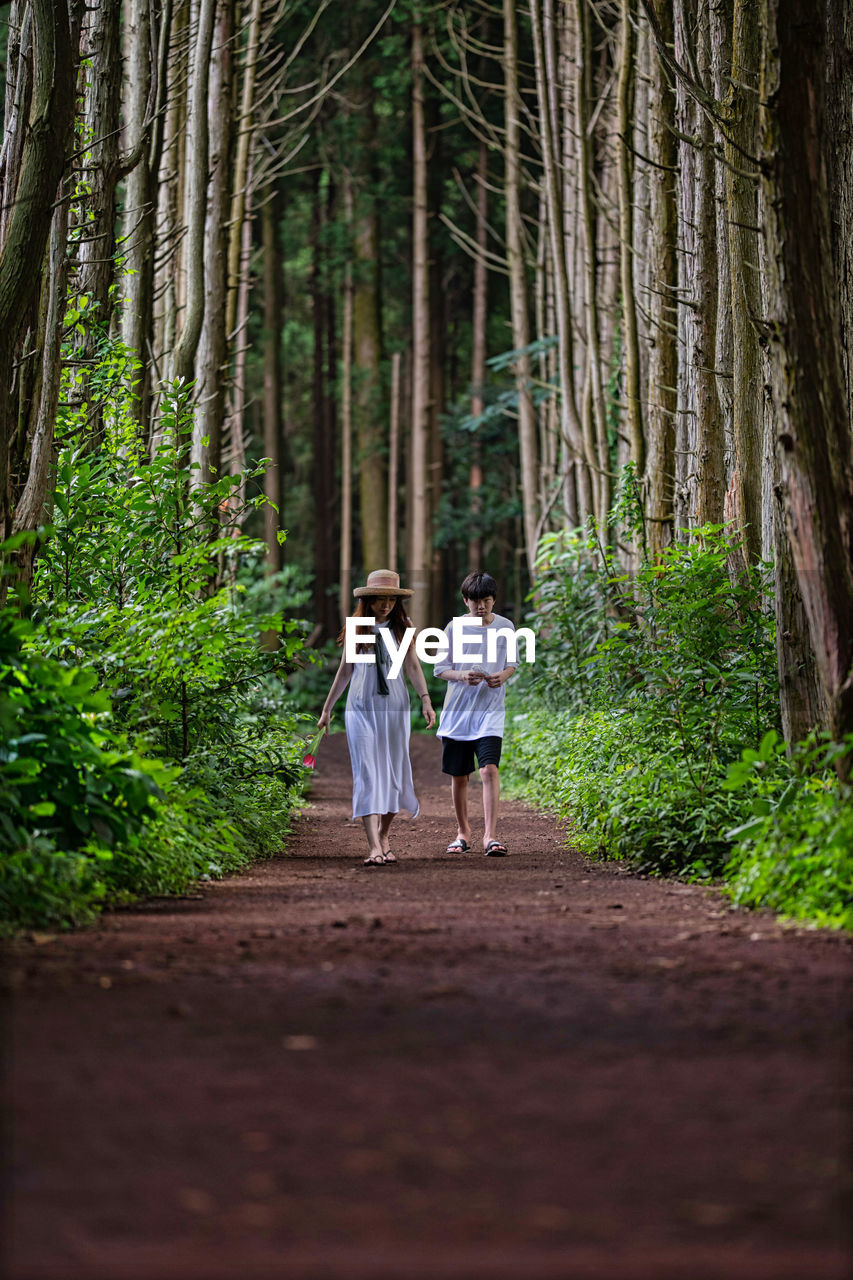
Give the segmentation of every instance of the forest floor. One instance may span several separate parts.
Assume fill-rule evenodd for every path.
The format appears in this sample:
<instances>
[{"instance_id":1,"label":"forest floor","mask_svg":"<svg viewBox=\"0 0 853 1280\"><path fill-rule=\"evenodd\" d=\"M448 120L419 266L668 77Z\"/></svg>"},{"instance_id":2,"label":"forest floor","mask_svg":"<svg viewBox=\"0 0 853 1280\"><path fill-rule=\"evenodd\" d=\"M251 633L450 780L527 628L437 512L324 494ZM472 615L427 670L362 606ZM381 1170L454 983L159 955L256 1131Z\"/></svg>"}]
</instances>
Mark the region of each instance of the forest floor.
<instances>
[{"instance_id":1,"label":"forest floor","mask_svg":"<svg viewBox=\"0 0 853 1280\"><path fill-rule=\"evenodd\" d=\"M349 821L350 779L344 736L322 744L312 798L281 857L191 895L109 914L93 929L53 938L35 934L6 948L6 1094L5 1272L9 1280L457 1280L820 1280L847 1275L853 1254L845 1237L850 1063L842 1028L849 995L851 939L783 927L769 915L733 911L716 890L632 877L616 864L591 864L568 848L553 821L516 803L503 805L506 860L443 853L455 830L435 739L412 739L421 817L394 828L398 866L365 870L362 827Z\"/></svg>"}]
</instances>

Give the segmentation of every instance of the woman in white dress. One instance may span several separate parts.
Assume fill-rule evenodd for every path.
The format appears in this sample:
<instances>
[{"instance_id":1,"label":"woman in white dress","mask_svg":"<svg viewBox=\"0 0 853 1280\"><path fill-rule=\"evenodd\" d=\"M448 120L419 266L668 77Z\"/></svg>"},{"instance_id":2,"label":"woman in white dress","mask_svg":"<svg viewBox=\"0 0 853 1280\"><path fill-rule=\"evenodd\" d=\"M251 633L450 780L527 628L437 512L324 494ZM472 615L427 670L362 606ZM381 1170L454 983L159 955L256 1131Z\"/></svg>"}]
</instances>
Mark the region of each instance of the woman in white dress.
<instances>
[{"instance_id":1,"label":"woman in white dress","mask_svg":"<svg viewBox=\"0 0 853 1280\"><path fill-rule=\"evenodd\" d=\"M332 710L345 687L350 684L346 710L346 729L353 774L353 818L362 818L370 849L363 865L373 867L397 862L390 848L390 827L398 811L407 810L415 817L420 809L414 791L409 750L410 726L410 703L404 675L390 679L391 655L379 632L389 628L398 646L411 624L402 602L414 593L399 586L399 575L387 569L371 571L366 585L353 591L359 602L353 617L374 618L374 644L360 643L359 651L375 653L375 662L347 663L345 650L317 725L328 734ZM428 729L434 727L436 719L420 663L411 644L402 666L420 699ZM344 631L338 638L338 644L344 643Z\"/></svg>"}]
</instances>

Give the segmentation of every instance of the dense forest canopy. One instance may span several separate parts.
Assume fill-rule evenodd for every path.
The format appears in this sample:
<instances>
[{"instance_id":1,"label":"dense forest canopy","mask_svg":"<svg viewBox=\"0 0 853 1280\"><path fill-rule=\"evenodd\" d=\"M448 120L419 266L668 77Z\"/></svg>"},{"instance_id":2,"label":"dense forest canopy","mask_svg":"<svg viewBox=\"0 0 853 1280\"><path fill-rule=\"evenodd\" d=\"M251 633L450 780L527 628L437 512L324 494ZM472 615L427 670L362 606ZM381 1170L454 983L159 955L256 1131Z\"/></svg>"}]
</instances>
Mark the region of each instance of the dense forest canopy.
<instances>
[{"instance_id":1,"label":"dense forest canopy","mask_svg":"<svg viewBox=\"0 0 853 1280\"><path fill-rule=\"evenodd\" d=\"M48 519L50 461L58 432L83 421L94 438L108 429L116 400L96 357L108 349L130 363L131 411L145 440L156 440L163 386L177 377L192 383L199 478L267 457L269 565L280 564L277 527L289 530L284 559L314 576L314 619L324 635L335 631L354 571L394 559L418 589L422 621L450 607L449 585L481 558L495 568L516 611L533 579L537 540L546 531L606 518L628 463L643 505L645 544L654 554L696 526L728 522L744 530L744 554L776 561L785 719L794 737L815 721L851 727L851 136L850 17L845 3L638 0L351 4L208 0L50 5L21 0L2 6L6 40L2 206L0 479L6 532L37 528Z\"/></svg>"},{"instance_id":2,"label":"dense forest canopy","mask_svg":"<svg viewBox=\"0 0 853 1280\"><path fill-rule=\"evenodd\" d=\"M404 573L418 625L444 623L469 568L486 566L501 582L502 608L520 621L530 599L539 608L568 564L630 577L703 539L726 538L725 580L763 584L750 607L774 620L778 728L790 745L818 727L840 742L853 731L853 29L848 0L447 0L443 3L273 0L16 0L2 5L4 128L0 165L0 515L13 608L42 618L54 598L77 610L100 573L120 615L140 569L122 561L134 537L149 538L135 494L166 481L163 447L186 431L188 454L172 457L173 497L184 521L197 508L197 599L236 585L254 600L269 652L277 647L275 613L298 620L311 647L335 637L362 575L386 564ZM181 685L172 756L187 759L194 741L188 695ZM603 600L598 606L647 629L657 608ZM265 544L263 573L234 567L251 538ZM85 537L111 527L112 550ZM190 605L185 580L167 587Z\"/></svg>"}]
</instances>

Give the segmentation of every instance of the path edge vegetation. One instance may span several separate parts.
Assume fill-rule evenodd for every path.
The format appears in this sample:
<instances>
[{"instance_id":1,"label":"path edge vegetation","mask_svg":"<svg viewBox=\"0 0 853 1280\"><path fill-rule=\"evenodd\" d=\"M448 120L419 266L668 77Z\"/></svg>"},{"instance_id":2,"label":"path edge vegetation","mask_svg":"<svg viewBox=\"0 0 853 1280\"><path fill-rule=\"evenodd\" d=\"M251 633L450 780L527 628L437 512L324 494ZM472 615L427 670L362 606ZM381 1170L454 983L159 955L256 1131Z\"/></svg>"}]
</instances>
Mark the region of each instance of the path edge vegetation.
<instances>
[{"instance_id":1,"label":"path edge vegetation","mask_svg":"<svg viewBox=\"0 0 853 1280\"><path fill-rule=\"evenodd\" d=\"M632 575L626 574L594 528L547 536L540 544L537 583L528 620L540 634L536 660L509 689L505 770L509 792L553 813L566 824L572 846L588 856L620 859L640 874L671 875L722 886L736 906L769 908L782 917L817 926L853 929L853 791L849 771L853 734L839 742L817 729L796 745L783 741L778 701L772 564L748 568L736 530L708 525L658 558L643 558ZM623 479L622 515L641 522L643 510L624 496L636 491L630 472Z\"/></svg>"}]
</instances>

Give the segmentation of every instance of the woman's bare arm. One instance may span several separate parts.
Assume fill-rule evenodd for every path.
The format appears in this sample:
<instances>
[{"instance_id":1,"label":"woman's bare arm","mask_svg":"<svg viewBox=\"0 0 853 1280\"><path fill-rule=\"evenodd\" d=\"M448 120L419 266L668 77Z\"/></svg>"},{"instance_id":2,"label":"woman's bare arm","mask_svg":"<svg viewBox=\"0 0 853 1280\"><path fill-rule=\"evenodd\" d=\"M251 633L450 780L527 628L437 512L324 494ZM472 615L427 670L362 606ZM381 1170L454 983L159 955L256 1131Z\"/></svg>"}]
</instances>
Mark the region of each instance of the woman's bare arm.
<instances>
[{"instance_id":1,"label":"woman's bare arm","mask_svg":"<svg viewBox=\"0 0 853 1280\"><path fill-rule=\"evenodd\" d=\"M330 690L323 707L321 715L317 723L318 729L324 729L327 736L329 730L331 714L338 699L350 680L353 669L353 664L346 661L344 653Z\"/></svg>"},{"instance_id":2,"label":"woman's bare arm","mask_svg":"<svg viewBox=\"0 0 853 1280\"><path fill-rule=\"evenodd\" d=\"M422 667L413 646L408 649L404 662L404 667L415 691L421 699L421 705L428 729L432 728L437 720L431 701Z\"/></svg>"}]
</instances>

